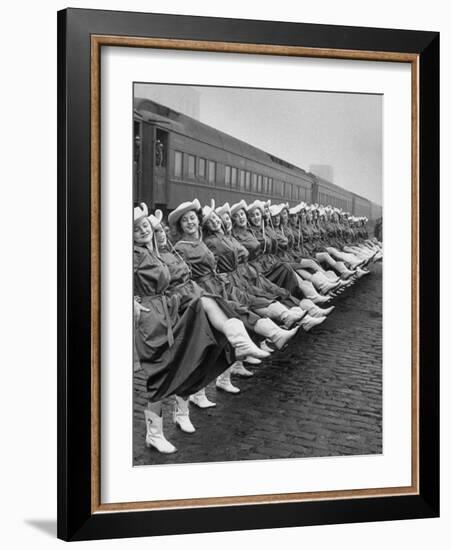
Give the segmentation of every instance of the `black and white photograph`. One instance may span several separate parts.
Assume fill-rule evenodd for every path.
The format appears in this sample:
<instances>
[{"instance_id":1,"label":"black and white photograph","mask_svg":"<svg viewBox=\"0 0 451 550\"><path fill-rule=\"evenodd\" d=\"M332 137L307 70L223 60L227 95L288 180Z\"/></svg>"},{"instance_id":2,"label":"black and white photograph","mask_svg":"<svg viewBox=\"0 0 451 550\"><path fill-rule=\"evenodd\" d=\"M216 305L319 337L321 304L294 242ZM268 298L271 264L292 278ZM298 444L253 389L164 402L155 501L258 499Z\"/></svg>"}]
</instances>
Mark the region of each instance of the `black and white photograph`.
<instances>
[{"instance_id":1,"label":"black and white photograph","mask_svg":"<svg viewBox=\"0 0 451 550\"><path fill-rule=\"evenodd\" d=\"M133 466L259 460L378 455L383 453L382 375L383 293L383 170L383 95L323 91L133 83L133 209L133 321L134 325L133 390Z\"/></svg>"}]
</instances>

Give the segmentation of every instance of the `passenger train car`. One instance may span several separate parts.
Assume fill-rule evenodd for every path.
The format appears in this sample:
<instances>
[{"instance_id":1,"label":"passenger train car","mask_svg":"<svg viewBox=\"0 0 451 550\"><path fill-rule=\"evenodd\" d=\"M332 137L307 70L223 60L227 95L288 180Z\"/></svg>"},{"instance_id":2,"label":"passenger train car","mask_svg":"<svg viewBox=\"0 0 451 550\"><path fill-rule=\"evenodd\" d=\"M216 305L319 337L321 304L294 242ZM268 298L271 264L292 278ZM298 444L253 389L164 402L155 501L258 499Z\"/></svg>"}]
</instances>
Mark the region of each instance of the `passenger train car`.
<instances>
[{"instance_id":1,"label":"passenger train car","mask_svg":"<svg viewBox=\"0 0 451 550\"><path fill-rule=\"evenodd\" d=\"M251 202L257 198L265 200L270 199L274 203L285 201L294 206L301 201L335 206L358 216L367 216L371 221L382 215L381 207L318 176L196 120L150 100L135 98L134 107L134 153L133 194L135 202L145 202L168 213L182 202L198 198L202 204L207 204L213 197L218 205L225 202L234 203L242 199Z\"/></svg>"}]
</instances>

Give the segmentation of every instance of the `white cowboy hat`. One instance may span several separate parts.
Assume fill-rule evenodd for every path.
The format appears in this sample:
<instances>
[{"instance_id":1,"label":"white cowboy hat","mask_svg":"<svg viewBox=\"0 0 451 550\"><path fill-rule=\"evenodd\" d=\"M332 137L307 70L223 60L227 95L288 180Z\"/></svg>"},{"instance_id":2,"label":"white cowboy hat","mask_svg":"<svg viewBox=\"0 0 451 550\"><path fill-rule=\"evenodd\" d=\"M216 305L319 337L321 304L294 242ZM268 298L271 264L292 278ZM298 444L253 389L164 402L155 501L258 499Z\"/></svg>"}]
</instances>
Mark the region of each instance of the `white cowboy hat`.
<instances>
[{"instance_id":1,"label":"white cowboy hat","mask_svg":"<svg viewBox=\"0 0 451 550\"><path fill-rule=\"evenodd\" d=\"M247 210L248 207L244 199L239 202L234 204L230 207L231 216L233 216L238 210L242 209Z\"/></svg>"},{"instance_id":2,"label":"white cowboy hat","mask_svg":"<svg viewBox=\"0 0 451 550\"><path fill-rule=\"evenodd\" d=\"M185 214L191 210L196 211L201 210L201 205L197 198L192 201L189 201L182 203L174 210L170 213L168 217L168 221L171 226L175 226L180 218Z\"/></svg>"},{"instance_id":3,"label":"white cowboy hat","mask_svg":"<svg viewBox=\"0 0 451 550\"><path fill-rule=\"evenodd\" d=\"M268 204L258 199L254 201L247 206L247 210L248 212L257 208L263 213L266 206L268 206Z\"/></svg>"},{"instance_id":4,"label":"white cowboy hat","mask_svg":"<svg viewBox=\"0 0 451 550\"><path fill-rule=\"evenodd\" d=\"M215 209L216 214L221 217L224 213L228 213L230 217L231 213L231 208L228 202L227 201L224 205L220 206Z\"/></svg>"},{"instance_id":5,"label":"white cowboy hat","mask_svg":"<svg viewBox=\"0 0 451 550\"><path fill-rule=\"evenodd\" d=\"M273 205L269 207L269 209L271 217L273 217L279 215L285 207L285 204L279 204L277 205Z\"/></svg>"},{"instance_id":6,"label":"white cowboy hat","mask_svg":"<svg viewBox=\"0 0 451 550\"><path fill-rule=\"evenodd\" d=\"M211 200L210 206L207 205L202 208L202 222L203 224L209 219L213 212L215 212L215 201L216 200L212 199Z\"/></svg>"},{"instance_id":7,"label":"white cowboy hat","mask_svg":"<svg viewBox=\"0 0 451 550\"><path fill-rule=\"evenodd\" d=\"M163 218L163 213L161 210L157 209L154 213L148 216L149 221L152 227L155 228L159 225L160 225Z\"/></svg>"},{"instance_id":8,"label":"white cowboy hat","mask_svg":"<svg viewBox=\"0 0 451 550\"><path fill-rule=\"evenodd\" d=\"M134 223L138 220L143 217L147 217L148 215L148 208L146 204L144 203L140 203L140 205L134 208Z\"/></svg>"}]
</instances>

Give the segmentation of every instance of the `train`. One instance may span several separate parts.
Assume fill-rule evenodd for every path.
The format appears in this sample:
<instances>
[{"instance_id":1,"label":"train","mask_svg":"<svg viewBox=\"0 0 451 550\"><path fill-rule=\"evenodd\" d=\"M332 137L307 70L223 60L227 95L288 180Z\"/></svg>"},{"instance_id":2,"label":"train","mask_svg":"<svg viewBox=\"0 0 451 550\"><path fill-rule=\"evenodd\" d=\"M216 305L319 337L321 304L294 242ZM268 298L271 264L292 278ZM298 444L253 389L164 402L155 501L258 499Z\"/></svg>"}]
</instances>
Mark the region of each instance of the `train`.
<instances>
[{"instance_id":1,"label":"train","mask_svg":"<svg viewBox=\"0 0 451 550\"><path fill-rule=\"evenodd\" d=\"M133 196L136 203L144 202L162 210L166 214L182 202L198 198L201 204L209 204L211 197L219 204L239 202L242 198L249 203L258 198L276 203L283 201L293 206L301 201L338 207L356 216L366 216L373 225L382 215L382 207L366 198L338 186L327 180L192 118L149 99L134 98L133 142Z\"/></svg>"}]
</instances>

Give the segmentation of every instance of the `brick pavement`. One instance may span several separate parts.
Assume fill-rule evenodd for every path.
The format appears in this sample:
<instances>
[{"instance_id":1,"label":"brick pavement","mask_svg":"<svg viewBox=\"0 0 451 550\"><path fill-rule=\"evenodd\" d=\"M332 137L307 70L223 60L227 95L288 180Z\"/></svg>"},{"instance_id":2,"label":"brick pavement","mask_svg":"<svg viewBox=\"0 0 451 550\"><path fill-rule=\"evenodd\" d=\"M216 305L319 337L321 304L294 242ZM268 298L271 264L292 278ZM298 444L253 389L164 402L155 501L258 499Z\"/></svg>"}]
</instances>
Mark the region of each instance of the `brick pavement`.
<instances>
[{"instance_id":1,"label":"brick pavement","mask_svg":"<svg viewBox=\"0 0 451 550\"><path fill-rule=\"evenodd\" d=\"M334 300L335 310L324 323L309 333L299 332L284 352L275 352L269 360L254 368L255 376L247 380L234 377L234 382L241 390L241 394L231 395L216 389L213 383L207 387L207 396L218 404L215 408L201 410L191 404L191 419L197 430L194 434L185 434L172 424L173 398L166 399L164 405L164 428L166 437L177 447L178 452L171 455L163 455L144 446L145 426L142 410L146 403L145 392L145 378L142 372L135 373L134 412L134 465L188 463L238 460L373 454L382 452L382 264L371 265L371 273Z\"/></svg>"}]
</instances>

